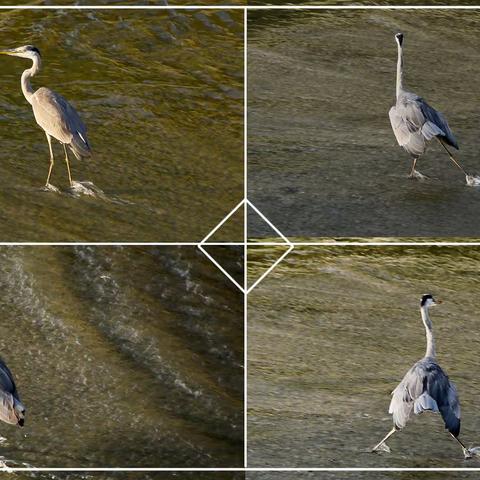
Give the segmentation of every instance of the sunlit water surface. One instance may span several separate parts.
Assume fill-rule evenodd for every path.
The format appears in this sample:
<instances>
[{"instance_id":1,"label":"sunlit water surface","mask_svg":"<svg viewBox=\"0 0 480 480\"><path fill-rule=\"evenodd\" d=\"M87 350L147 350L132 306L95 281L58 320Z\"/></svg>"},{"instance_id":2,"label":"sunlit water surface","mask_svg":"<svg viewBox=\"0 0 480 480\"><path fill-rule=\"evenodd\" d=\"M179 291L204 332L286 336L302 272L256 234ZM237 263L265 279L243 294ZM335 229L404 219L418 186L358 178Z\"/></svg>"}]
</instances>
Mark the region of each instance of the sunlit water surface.
<instances>
[{"instance_id":1,"label":"sunlit water surface","mask_svg":"<svg viewBox=\"0 0 480 480\"><path fill-rule=\"evenodd\" d=\"M199 241L230 211L243 195L243 12L215 10L197 11L98 10L8 10L0 13L0 44L2 48L33 44L41 50L44 68L32 81L34 87L47 86L63 95L76 107L87 126L94 158L80 162L71 157L73 179L89 187L81 191L70 192L61 145L54 143L56 161L51 182L59 191L43 191L49 164L48 146L44 133L35 123L31 108L20 91L20 75L32 63L26 59L0 56L0 139L1 143L0 228L2 241ZM230 224L223 232L230 240L241 230L241 225Z\"/></svg>"},{"instance_id":2,"label":"sunlit water surface","mask_svg":"<svg viewBox=\"0 0 480 480\"><path fill-rule=\"evenodd\" d=\"M464 460L461 449L445 430L440 415L426 414L413 418L404 430L394 435L388 442L392 453L373 454L369 451L393 426L388 411L390 394L413 363L425 354L425 335L419 309L419 299L423 293L432 293L444 303L431 312L439 362L457 386L462 409L462 429L460 437L468 447L480 445L478 351L480 347L478 294L479 284L480 249L476 247L385 247L298 247L249 295L248 376L248 449L250 466L281 467L480 467L480 459ZM249 275L261 272L280 253L273 247L249 252Z\"/></svg>"}]
</instances>

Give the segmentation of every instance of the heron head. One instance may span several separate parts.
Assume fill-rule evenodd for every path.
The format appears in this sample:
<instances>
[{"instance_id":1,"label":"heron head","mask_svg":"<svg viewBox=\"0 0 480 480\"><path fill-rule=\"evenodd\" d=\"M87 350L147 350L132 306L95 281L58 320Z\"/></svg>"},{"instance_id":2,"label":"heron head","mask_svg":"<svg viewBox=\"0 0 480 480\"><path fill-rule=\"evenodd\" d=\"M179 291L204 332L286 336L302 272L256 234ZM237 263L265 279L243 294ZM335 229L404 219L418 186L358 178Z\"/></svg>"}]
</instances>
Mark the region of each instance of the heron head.
<instances>
[{"instance_id":1,"label":"heron head","mask_svg":"<svg viewBox=\"0 0 480 480\"><path fill-rule=\"evenodd\" d=\"M23 58L28 58L33 60L34 58L41 57L40 51L35 47L31 45L28 45L16 48L4 50L0 50L0 54L15 56Z\"/></svg>"},{"instance_id":2,"label":"heron head","mask_svg":"<svg viewBox=\"0 0 480 480\"><path fill-rule=\"evenodd\" d=\"M395 36L396 41L399 46L401 47L403 43L404 39L404 34L402 33L397 33Z\"/></svg>"},{"instance_id":3,"label":"heron head","mask_svg":"<svg viewBox=\"0 0 480 480\"><path fill-rule=\"evenodd\" d=\"M26 410L24 406L21 402L17 400L14 405L15 415L17 419L17 425L21 427L23 427L25 422L25 418Z\"/></svg>"},{"instance_id":4,"label":"heron head","mask_svg":"<svg viewBox=\"0 0 480 480\"><path fill-rule=\"evenodd\" d=\"M435 300L433 296L430 294L424 294L421 299L420 305L423 307L429 308L437 305L443 302Z\"/></svg>"}]
</instances>

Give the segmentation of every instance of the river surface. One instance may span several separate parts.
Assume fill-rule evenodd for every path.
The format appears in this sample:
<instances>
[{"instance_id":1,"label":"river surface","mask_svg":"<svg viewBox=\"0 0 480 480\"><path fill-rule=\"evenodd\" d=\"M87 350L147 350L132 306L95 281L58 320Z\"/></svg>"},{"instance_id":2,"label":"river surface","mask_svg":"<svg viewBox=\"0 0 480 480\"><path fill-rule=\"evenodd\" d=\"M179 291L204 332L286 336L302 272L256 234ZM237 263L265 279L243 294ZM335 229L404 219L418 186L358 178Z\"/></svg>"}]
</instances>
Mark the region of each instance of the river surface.
<instances>
[{"instance_id":1,"label":"river surface","mask_svg":"<svg viewBox=\"0 0 480 480\"><path fill-rule=\"evenodd\" d=\"M377 472L357 472L248 472L245 478L248 480L451 480L472 480L476 478L475 472L454 472L450 471L436 472Z\"/></svg>"},{"instance_id":2,"label":"river surface","mask_svg":"<svg viewBox=\"0 0 480 480\"><path fill-rule=\"evenodd\" d=\"M369 452L393 426L388 412L390 394L413 363L425 354L425 334L419 311L419 301L423 293L431 293L444 303L431 311L439 363L457 386L462 410L462 429L460 437L468 447L480 446L478 352L480 347L478 291L479 286L480 247L310 247L297 248L248 296L248 381L248 457L250 467L480 467L480 459L464 460L461 449L445 430L440 415L426 414L411 419L406 428L388 440L392 453L373 453ZM261 272L279 252L272 246L266 250L249 253L249 274Z\"/></svg>"},{"instance_id":3,"label":"river surface","mask_svg":"<svg viewBox=\"0 0 480 480\"><path fill-rule=\"evenodd\" d=\"M405 85L446 115L460 146L457 158L469 172L479 175L480 74L479 49L480 12L468 11L316 10L298 11L249 11L248 70L249 199L284 233L293 236L480 236L480 189L466 186L465 177L453 164L439 145L432 145L418 163L418 171L430 177L426 182L407 179L411 163L409 155L397 145L387 114L394 101L397 51L394 34L400 31L405 32ZM270 235L268 231L259 230L252 235Z\"/></svg>"},{"instance_id":4,"label":"river surface","mask_svg":"<svg viewBox=\"0 0 480 480\"><path fill-rule=\"evenodd\" d=\"M28 410L24 429L1 423L0 434L8 440L0 445L0 455L9 466L58 467L240 467L243 463L243 296L196 247L1 247L0 252L0 353L14 373L22 400ZM218 257L233 272L243 269L243 258L219 253Z\"/></svg>"},{"instance_id":5,"label":"river surface","mask_svg":"<svg viewBox=\"0 0 480 480\"><path fill-rule=\"evenodd\" d=\"M243 11L203 10L188 11L100 10L73 11L57 10L30 11L10 10L0 12L0 46L5 49L33 43L42 53L43 69L32 81L34 87L47 86L65 96L77 108L87 126L94 157L81 163L71 155L72 177L83 185L70 192L61 145L54 143L56 161L51 182L60 192L42 192L49 166L48 145L44 133L35 123L30 106L21 93L20 80L23 69L30 67L31 61L15 57L1 56L0 93L0 126L1 154L0 219L1 241L150 241L200 241L243 197ZM244 224L232 222L223 231L226 237L234 237Z\"/></svg>"}]
</instances>

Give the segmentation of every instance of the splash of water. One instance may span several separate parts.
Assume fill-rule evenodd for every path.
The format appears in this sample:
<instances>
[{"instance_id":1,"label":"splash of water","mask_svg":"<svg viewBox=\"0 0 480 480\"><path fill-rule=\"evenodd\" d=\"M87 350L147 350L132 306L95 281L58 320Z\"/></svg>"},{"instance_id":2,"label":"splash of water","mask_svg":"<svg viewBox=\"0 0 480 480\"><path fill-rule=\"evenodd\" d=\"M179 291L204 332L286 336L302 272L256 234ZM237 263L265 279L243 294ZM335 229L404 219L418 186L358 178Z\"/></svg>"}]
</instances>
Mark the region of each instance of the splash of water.
<instances>
[{"instance_id":1,"label":"splash of water","mask_svg":"<svg viewBox=\"0 0 480 480\"><path fill-rule=\"evenodd\" d=\"M84 196L88 196L95 197L103 199L107 198L104 192L91 181L73 181L71 187L66 191L75 197Z\"/></svg>"},{"instance_id":2,"label":"splash of water","mask_svg":"<svg viewBox=\"0 0 480 480\"><path fill-rule=\"evenodd\" d=\"M480 186L480 177L475 175L466 175L466 184L469 186Z\"/></svg>"}]
</instances>

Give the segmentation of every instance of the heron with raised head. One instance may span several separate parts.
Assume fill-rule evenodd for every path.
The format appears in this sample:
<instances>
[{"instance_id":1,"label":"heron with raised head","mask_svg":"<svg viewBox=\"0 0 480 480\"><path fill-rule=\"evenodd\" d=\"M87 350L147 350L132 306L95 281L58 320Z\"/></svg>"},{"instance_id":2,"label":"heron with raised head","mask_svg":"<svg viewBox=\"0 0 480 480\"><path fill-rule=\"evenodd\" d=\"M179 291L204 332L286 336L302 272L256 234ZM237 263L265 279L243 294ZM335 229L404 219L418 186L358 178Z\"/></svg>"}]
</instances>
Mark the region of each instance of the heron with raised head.
<instances>
[{"instance_id":1,"label":"heron with raised head","mask_svg":"<svg viewBox=\"0 0 480 480\"><path fill-rule=\"evenodd\" d=\"M371 451L376 451L381 449L391 451L385 442L397 431L403 429L412 414L420 414L426 411L440 413L447 429L452 437L459 443L462 448L465 458L469 458L473 455L465 446L458 437L460 432L460 406L456 388L436 361L436 353L431 321L428 309L442 302L435 300L431 294L424 294L421 299L420 306L421 316L426 332L426 352L424 357L413 365L393 392L388 412L393 416L394 427Z\"/></svg>"},{"instance_id":2,"label":"heron with raised head","mask_svg":"<svg viewBox=\"0 0 480 480\"><path fill-rule=\"evenodd\" d=\"M4 421L4 422L22 427L24 426L25 414L26 410L20 399L12 374L10 370L2 359L0 359L0 420Z\"/></svg>"},{"instance_id":3,"label":"heron with raised head","mask_svg":"<svg viewBox=\"0 0 480 480\"><path fill-rule=\"evenodd\" d=\"M427 142L434 138L438 140L456 166L468 177L467 173L454 157L448 148L450 146L459 149L457 141L450 128L444 115L433 108L422 98L415 94L407 91L403 87L403 52L404 34L398 32L395 37L398 49L396 86L396 104L389 110L389 116L393 131L399 145L405 149L412 157L413 161L409 178L419 178L423 177L415 168L419 157L426 152Z\"/></svg>"},{"instance_id":4,"label":"heron with raised head","mask_svg":"<svg viewBox=\"0 0 480 480\"><path fill-rule=\"evenodd\" d=\"M31 68L25 70L21 77L21 89L27 101L31 104L37 124L45 131L50 151L50 163L45 187L50 187L50 179L54 163L54 158L52 146L52 137L59 141L64 147L65 159L70 186L73 186L68 156L67 147L71 150L77 159L87 158L91 156L91 149L88 141L86 128L76 111L67 100L57 93L47 88L42 87L34 91L29 80L41 70L41 56L39 50L31 44L17 48L6 50L0 50L0 54L15 56L32 60L33 64Z\"/></svg>"}]
</instances>

